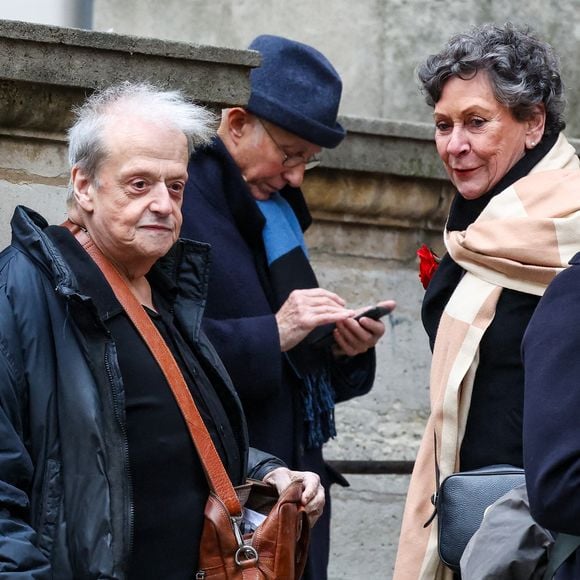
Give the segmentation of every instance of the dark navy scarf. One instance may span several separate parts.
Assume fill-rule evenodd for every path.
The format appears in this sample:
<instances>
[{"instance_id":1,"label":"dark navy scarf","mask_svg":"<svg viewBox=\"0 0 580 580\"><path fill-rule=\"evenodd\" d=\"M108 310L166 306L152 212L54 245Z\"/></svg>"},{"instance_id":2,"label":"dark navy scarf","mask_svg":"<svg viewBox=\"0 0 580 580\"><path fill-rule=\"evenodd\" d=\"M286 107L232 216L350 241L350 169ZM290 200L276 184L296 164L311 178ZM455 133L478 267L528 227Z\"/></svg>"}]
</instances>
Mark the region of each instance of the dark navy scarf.
<instances>
[{"instance_id":1,"label":"dark navy scarf","mask_svg":"<svg viewBox=\"0 0 580 580\"><path fill-rule=\"evenodd\" d=\"M290 205L279 193L274 193L268 201L258 201L257 204L266 221L262 233L269 269L270 282L276 302L281 305L293 290L317 287L317 281L308 259L308 253L300 224ZM301 394L305 420L305 444L307 448L319 447L331 437L336 435L334 416L334 393L331 382L329 352L322 350L314 350L302 342L285 354L294 371L302 380L303 385Z\"/></svg>"}]
</instances>

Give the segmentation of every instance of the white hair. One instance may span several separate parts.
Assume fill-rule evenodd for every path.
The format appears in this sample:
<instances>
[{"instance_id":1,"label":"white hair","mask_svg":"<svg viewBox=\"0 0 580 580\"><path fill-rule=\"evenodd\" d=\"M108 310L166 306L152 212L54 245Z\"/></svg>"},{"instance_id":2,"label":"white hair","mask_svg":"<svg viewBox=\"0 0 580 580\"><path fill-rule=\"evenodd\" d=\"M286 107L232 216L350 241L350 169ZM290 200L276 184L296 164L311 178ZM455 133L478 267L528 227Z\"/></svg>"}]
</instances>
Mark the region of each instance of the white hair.
<instances>
[{"instance_id":1,"label":"white hair","mask_svg":"<svg viewBox=\"0 0 580 580\"><path fill-rule=\"evenodd\" d=\"M208 143L215 133L216 117L212 112L187 100L179 90L164 90L147 83L133 83L126 81L93 93L83 104L74 110L76 121L68 132L68 153L70 166L79 165L90 179L95 179L100 164L107 154L104 136L106 127L120 116L131 115L172 127L182 132L187 139L188 153L192 153L194 148ZM69 202L72 202L73 192L69 191Z\"/></svg>"}]
</instances>

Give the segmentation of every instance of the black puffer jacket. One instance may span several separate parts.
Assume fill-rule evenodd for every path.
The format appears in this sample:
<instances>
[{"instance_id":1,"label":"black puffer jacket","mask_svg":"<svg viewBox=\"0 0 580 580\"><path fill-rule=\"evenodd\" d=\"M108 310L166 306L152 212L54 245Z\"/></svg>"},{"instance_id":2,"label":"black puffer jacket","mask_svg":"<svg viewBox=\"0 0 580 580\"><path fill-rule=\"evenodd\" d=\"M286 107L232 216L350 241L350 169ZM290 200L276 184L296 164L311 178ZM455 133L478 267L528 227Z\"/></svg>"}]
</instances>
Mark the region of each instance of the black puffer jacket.
<instances>
[{"instance_id":1,"label":"black puffer jacket","mask_svg":"<svg viewBox=\"0 0 580 580\"><path fill-rule=\"evenodd\" d=\"M93 298L80 294L75 273L68 267L43 218L28 209L17 208L12 221L13 241L0 256L0 577L39 579L124 579L132 532L132 510L125 425L124 392L114 343L104 324L98 296ZM227 411L243 457L248 457L248 442L245 422L237 396L215 351L200 330L209 268L208 245L180 241L169 255L155 265L171 275L180 288L173 309L182 327L188 329L188 341L196 356L207 361L215 370L215 385ZM256 479L282 464L275 458L252 449L243 470ZM245 477L243 473L229 474L237 484Z\"/></svg>"}]
</instances>

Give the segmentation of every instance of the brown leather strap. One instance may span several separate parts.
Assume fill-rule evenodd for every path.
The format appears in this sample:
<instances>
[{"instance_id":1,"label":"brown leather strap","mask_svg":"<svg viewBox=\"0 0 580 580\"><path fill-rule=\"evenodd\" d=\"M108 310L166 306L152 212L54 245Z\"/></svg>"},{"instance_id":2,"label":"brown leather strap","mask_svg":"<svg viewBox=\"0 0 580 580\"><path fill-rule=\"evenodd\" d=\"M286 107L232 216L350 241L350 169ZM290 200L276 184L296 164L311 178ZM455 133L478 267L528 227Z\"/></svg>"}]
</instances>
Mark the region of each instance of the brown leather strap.
<instances>
[{"instance_id":1,"label":"brown leather strap","mask_svg":"<svg viewBox=\"0 0 580 580\"><path fill-rule=\"evenodd\" d=\"M119 272L100 251L85 231L68 219L61 225L69 229L98 266L109 283L117 298L152 353L164 375L178 404L204 468L210 487L226 506L231 515L236 516L241 515L241 507L238 497L206 427L201 417L181 372L171 352L155 326Z\"/></svg>"}]
</instances>

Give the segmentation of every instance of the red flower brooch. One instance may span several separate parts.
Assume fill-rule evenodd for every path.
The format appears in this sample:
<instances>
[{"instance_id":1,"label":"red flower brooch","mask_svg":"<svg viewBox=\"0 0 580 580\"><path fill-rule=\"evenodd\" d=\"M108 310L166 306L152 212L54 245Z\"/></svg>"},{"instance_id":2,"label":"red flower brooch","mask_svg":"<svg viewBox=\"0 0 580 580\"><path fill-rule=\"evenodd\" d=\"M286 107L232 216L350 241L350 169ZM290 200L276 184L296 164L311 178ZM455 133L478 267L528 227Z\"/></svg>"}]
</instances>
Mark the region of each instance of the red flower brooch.
<instances>
[{"instance_id":1,"label":"red flower brooch","mask_svg":"<svg viewBox=\"0 0 580 580\"><path fill-rule=\"evenodd\" d=\"M440 259L425 243L416 252L419 259L419 278L425 290L428 286L439 265Z\"/></svg>"}]
</instances>

